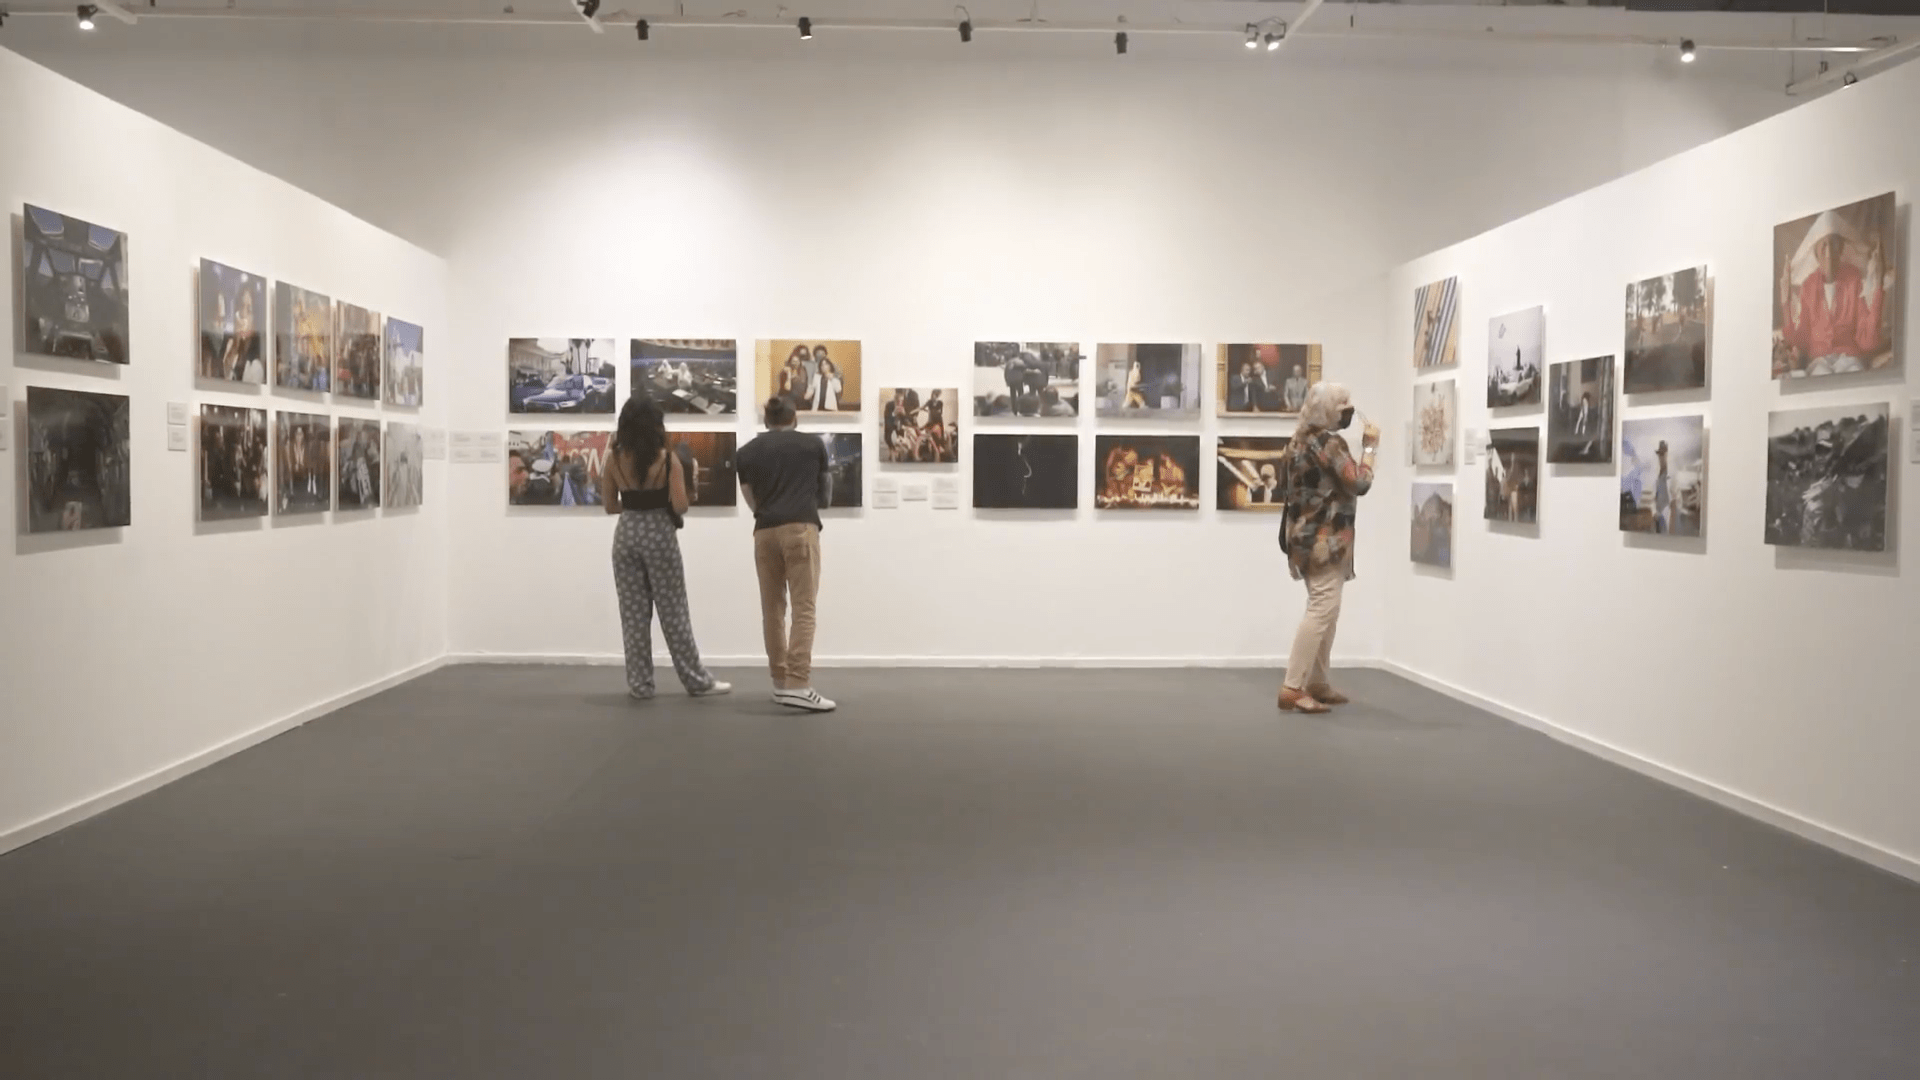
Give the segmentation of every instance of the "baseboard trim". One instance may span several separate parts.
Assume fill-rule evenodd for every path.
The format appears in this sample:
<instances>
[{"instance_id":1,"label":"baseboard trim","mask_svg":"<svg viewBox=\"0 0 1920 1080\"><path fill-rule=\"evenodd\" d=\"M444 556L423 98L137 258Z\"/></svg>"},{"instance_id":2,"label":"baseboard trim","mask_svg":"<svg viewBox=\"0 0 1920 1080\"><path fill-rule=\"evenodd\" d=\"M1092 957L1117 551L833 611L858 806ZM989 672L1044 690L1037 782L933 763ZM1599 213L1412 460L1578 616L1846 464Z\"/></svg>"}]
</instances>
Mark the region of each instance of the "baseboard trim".
<instances>
[{"instance_id":1,"label":"baseboard trim","mask_svg":"<svg viewBox=\"0 0 1920 1080\"><path fill-rule=\"evenodd\" d=\"M1045 657L1023 656L840 656L814 656L815 668L1070 668L1093 669L1139 668L1194 668L1281 669L1286 657L1185 657L1163 656ZM529 664L615 666L625 663L622 654L465 652L448 654L447 662L452 665L479 664ZM765 663L764 655L706 655L702 659L713 668L761 668ZM1336 666L1374 666L1371 660L1336 658ZM659 653L655 664L668 665L671 659Z\"/></svg>"},{"instance_id":2,"label":"baseboard trim","mask_svg":"<svg viewBox=\"0 0 1920 1080\"><path fill-rule=\"evenodd\" d=\"M0 855L21 848L302 725L443 667L447 659L441 656L308 707L247 732L150 773L0 834Z\"/></svg>"},{"instance_id":3,"label":"baseboard trim","mask_svg":"<svg viewBox=\"0 0 1920 1080\"><path fill-rule=\"evenodd\" d=\"M1832 827L1823 825L1766 802L1566 728L1538 716L1391 661L1382 660L1365 664L1397 675L1456 700L1544 734L1570 746L1672 786L1904 878L1920 882L1920 861Z\"/></svg>"}]
</instances>

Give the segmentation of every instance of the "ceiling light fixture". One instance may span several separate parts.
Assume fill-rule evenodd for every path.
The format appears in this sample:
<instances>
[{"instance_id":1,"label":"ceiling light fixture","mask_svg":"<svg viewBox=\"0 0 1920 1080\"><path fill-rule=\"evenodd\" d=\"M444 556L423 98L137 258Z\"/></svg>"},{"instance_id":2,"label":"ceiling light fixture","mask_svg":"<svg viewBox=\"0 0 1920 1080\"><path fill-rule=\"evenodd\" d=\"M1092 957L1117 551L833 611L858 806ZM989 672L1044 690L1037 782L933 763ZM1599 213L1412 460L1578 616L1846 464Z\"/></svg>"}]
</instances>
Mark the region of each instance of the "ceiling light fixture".
<instances>
[{"instance_id":1,"label":"ceiling light fixture","mask_svg":"<svg viewBox=\"0 0 1920 1080\"><path fill-rule=\"evenodd\" d=\"M601 0L579 0L579 5L582 15L588 20L594 20L601 6Z\"/></svg>"},{"instance_id":2,"label":"ceiling light fixture","mask_svg":"<svg viewBox=\"0 0 1920 1080\"><path fill-rule=\"evenodd\" d=\"M77 8L78 28L84 31L93 31L96 27L94 16L98 13L98 9L95 5L83 4Z\"/></svg>"},{"instance_id":3,"label":"ceiling light fixture","mask_svg":"<svg viewBox=\"0 0 1920 1080\"><path fill-rule=\"evenodd\" d=\"M1843 88L1855 86L1859 81L1857 76L1853 71L1848 71L1843 77L1841 84Z\"/></svg>"},{"instance_id":4,"label":"ceiling light fixture","mask_svg":"<svg viewBox=\"0 0 1920 1080\"><path fill-rule=\"evenodd\" d=\"M637 40L644 42L650 40L650 27L647 20L641 19L636 24Z\"/></svg>"},{"instance_id":5,"label":"ceiling light fixture","mask_svg":"<svg viewBox=\"0 0 1920 1080\"><path fill-rule=\"evenodd\" d=\"M1257 49L1259 45L1259 33L1257 27L1253 24L1247 24L1245 31L1245 36L1244 47L1249 50Z\"/></svg>"},{"instance_id":6,"label":"ceiling light fixture","mask_svg":"<svg viewBox=\"0 0 1920 1080\"><path fill-rule=\"evenodd\" d=\"M973 27L970 20L963 20L958 25L959 36L962 43L971 43L973 36Z\"/></svg>"},{"instance_id":7,"label":"ceiling light fixture","mask_svg":"<svg viewBox=\"0 0 1920 1080\"><path fill-rule=\"evenodd\" d=\"M1128 37L1127 33L1123 31L1116 34L1114 42L1116 54L1121 55L1126 55L1128 51Z\"/></svg>"},{"instance_id":8,"label":"ceiling light fixture","mask_svg":"<svg viewBox=\"0 0 1920 1080\"><path fill-rule=\"evenodd\" d=\"M1694 41L1690 39L1684 39L1680 45L1680 60L1684 63L1694 63L1696 58L1696 47Z\"/></svg>"},{"instance_id":9,"label":"ceiling light fixture","mask_svg":"<svg viewBox=\"0 0 1920 1080\"><path fill-rule=\"evenodd\" d=\"M1265 49L1269 52L1278 51L1284 38L1284 34L1269 33L1265 37Z\"/></svg>"},{"instance_id":10,"label":"ceiling light fixture","mask_svg":"<svg viewBox=\"0 0 1920 1080\"><path fill-rule=\"evenodd\" d=\"M801 17L798 21L798 26L799 34L802 40L811 40L813 36L811 19L808 17Z\"/></svg>"}]
</instances>

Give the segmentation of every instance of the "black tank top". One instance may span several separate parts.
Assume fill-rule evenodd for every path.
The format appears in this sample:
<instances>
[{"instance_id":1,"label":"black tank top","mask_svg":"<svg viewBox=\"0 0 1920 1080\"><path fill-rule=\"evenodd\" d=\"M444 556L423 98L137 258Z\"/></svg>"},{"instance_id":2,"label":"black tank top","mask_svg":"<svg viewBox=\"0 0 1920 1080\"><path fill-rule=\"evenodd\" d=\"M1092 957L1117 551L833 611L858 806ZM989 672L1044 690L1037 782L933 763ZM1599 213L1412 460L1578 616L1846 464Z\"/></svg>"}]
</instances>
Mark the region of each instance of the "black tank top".
<instances>
[{"instance_id":1,"label":"black tank top","mask_svg":"<svg viewBox=\"0 0 1920 1080\"><path fill-rule=\"evenodd\" d=\"M663 483L660 487L647 489L625 489L619 492L622 511L641 511L670 509L670 478L668 483ZM668 470L672 466L669 459Z\"/></svg>"}]
</instances>

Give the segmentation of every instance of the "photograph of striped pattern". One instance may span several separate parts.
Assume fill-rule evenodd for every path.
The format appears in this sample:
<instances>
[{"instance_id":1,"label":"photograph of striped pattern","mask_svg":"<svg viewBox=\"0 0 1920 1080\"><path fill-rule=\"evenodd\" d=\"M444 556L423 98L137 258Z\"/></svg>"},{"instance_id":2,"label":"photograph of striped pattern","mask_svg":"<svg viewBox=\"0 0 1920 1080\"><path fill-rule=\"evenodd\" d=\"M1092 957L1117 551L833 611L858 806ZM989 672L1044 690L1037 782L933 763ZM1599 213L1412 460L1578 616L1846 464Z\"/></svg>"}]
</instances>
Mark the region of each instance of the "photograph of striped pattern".
<instances>
[{"instance_id":1,"label":"photograph of striped pattern","mask_svg":"<svg viewBox=\"0 0 1920 1080\"><path fill-rule=\"evenodd\" d=\"M1413 357L1416 367L1422 369L1451 366L1457 362L1458 331L1458 277L1450 277L1442 281L1423 286L1416 290L1414 310L1414 344Z\"/></svg>"}]
</instances>

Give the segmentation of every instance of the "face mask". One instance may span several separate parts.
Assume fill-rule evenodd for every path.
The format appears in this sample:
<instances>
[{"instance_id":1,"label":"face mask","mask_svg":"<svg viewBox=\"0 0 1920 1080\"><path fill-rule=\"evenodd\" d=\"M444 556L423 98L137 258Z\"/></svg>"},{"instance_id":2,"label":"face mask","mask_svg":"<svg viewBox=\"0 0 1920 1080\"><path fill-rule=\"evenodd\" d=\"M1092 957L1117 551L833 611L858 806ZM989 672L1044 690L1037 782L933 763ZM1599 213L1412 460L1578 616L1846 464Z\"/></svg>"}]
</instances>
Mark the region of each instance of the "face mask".
<instances>
[{"instance_id":1,"label":"face mask","mask_svg":"<svg viewBox=\"0 0 1920 1080\"><path fill-rule=\"evenodd\" d=\"M1353 419L1356 410L1350 406L1342 409L1335 429L1343 430L1349 427Z\"/></svg>"}]
</instances>

